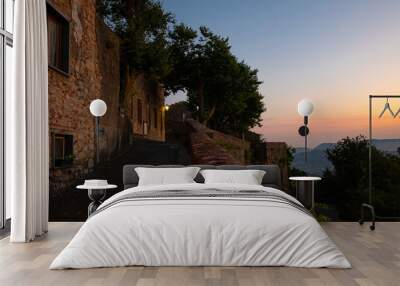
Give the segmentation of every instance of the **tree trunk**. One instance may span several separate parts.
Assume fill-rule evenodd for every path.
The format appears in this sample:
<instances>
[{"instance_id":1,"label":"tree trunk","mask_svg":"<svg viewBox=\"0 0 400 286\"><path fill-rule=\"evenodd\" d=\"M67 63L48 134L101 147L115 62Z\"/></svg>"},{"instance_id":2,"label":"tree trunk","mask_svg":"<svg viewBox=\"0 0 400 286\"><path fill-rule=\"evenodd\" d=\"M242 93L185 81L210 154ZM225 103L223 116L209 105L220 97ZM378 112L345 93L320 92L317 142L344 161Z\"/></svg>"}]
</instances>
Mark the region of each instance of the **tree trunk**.
<instances>
[{"instance_id":1,"label":"tree trunk","mask_svg":"<svg viewBox=\"0 0 400 286\"><path fill-rule=\"evenodd\" d=\"M207 119L206 117L202 123L206 126L207 126L209 121L213 116L215 114L216 108L216 104L214 104L210 112L207 117Z\"/></svg>"}]
</instances>

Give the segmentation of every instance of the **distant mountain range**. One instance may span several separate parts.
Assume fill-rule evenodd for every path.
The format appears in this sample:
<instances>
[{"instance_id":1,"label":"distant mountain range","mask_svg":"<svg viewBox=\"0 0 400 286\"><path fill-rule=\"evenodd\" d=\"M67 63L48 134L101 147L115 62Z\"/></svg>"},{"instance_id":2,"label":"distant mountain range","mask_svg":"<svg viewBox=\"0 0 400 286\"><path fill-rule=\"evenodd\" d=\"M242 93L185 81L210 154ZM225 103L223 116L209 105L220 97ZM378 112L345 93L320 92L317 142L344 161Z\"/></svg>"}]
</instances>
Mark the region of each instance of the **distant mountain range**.
<instances>
[{"instance_id":1,"label":"distant mountain range","mask_svg":"<svg viewBox=\"0 0 400 286\"><path fill-rule=\"evenodd\" d=\"M336 144L334 143L322 143L312 149L308 149L308 161L306 165L304 158L304 154L305 148L303 147L296 148L296 153L294 154L294 158L292 166L298 169L302 170L306 172L310 175L316 175L320 176L325 169L329 169L333 168L332 164L328 159L326 154L326 150L329 149L334 148ZM395 154L399 154L398 151L400 147L400 139L374 139L372 144L378 148L378 149L388 153Z\"/></svg>"}]
</instances>

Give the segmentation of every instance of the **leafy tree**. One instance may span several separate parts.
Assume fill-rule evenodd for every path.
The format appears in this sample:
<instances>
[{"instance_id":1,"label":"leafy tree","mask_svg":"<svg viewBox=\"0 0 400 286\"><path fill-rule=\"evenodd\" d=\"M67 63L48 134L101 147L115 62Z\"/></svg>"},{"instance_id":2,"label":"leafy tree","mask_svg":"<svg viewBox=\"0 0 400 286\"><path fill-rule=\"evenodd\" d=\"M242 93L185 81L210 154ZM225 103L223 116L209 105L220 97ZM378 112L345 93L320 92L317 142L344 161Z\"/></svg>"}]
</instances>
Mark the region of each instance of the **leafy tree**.
<instances>
[{"instance_id":1,"label":"leafy tree","mask_svg":"<svg viewBox=\"0 0 400 286\"><path fill-rule=\"evenodd\" d=\"M175 27L170 36L172 40L170 48L173 65L172 71L165 79L165 87L172 92L183 90L187 92L189 105L193 113L205 124L212 128L236 135L241 135L250 128L260 124L261 120L260 116L265 109L262 96L257 89L261 83L258 79L257 72L243 62L239 62L231 52L228 38L219 37L205 27L200 27L199 33L181 24Z\"/></svg>"},{"instance_id":2,"label":"leafy tree","mask_svg":"<svg viewBox=\"0 0 400 286\"><path fill-rule=\"evenodd\" d=\"M123 89L127 71L143 72L164 85L168 93L183 91L187 92L189 106L192 112L205 124L212 128L236 135L240 135L261 122L261 113L265 110L262 96L258 90L261 83L257 76L257 71L243 62L239 62L236 57L232 54L228 39L214 34L207 27L202 27L197 31L183 24L176 25L174 17L169 13L164 11L160 3L152 0L98 0L98 10L107 25L118 34L121 40L121 94L125 94Z\"/></svg>"},{"instance_id":3,"label":"leafy tree","mask_svg":"<svg viewBox=\"0 0 400 286\"><path fill-rule=\"evenodd\" d=\"M294 160L294 155L296 152L296 148L295 148L291 146L287 146L287 158L288 172L288 176L306 176L307 174L305 171L295 168L292 164ZM294 184L295 185L293 181L289 182L293 185L292 187L294 188Z\"/></svg>"},{"instance_id":4,"label":"leafy tree","mask_svg":"<svg viewBox=\"0 0 400 286\"><path fill-rule=\"evenodd\" d=\"M339 212L340 219L349 220L359 219L361 203L368 201L368 141L362 136L358 136L354 138L345 138L338 142L334 148L327 150L328 159L332 162L334 169L325 171L323 177L320 190L317 194L319 197L318 201L321 201L336 205ZM400 176L398 176L400 169L400 157L385 153L372 146L373 174L373 202L378 212L382 215L399 215L400 205Z\"/></svg>"},{"instance_id":5,"label":"leafy tree","mask_svg":"<svg viewBox=\"0 0 400 286\"><path fill-rule=\"evenodd\" d=\"M128 66L131 71L137 71L144 72L150 76L159 79L163 77L170 72L171 66L169 60L168 37L168 27L174 23L174 18L171 13L165 12L159 2L148 0L97 0L97 7L98 12L108 26L119 35L121 42L121 56L122 70L123 74Z\"/></svg>"}]
</instances>

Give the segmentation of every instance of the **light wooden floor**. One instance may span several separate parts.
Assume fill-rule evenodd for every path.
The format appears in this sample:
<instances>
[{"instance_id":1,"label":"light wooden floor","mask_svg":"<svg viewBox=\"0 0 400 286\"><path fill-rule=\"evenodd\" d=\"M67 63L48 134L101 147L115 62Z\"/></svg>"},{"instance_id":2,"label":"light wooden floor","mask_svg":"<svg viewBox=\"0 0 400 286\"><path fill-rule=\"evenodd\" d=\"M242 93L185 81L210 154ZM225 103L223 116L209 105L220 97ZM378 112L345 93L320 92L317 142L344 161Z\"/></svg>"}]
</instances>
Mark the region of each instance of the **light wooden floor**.
<instances>
[{"instance_id":1,"label":"light wooden floor","mask_svg":"<svg viewBox=\"0 0 400 286\"><path fill-rule=\"evenodd\" d=\"M356 223L344 223L324 223L323 227L344 253L353 265L353 269L348 270L332 269L309 269L278 267L134 267L79 270L48 270L49 264L67 243L78 229L82 223L51 223L49 234L29 244L10 244L7 238L0 241L0 286L35 285L71 286L80 285L133 285L142 286L165 285L169 286L190 285L225 285L230 286L241 285L245 286L278 285L376 285L388 286L393 285L400 285L400 223L378 223L376 232L369 231L368 225L360 226Z\"/></svg>"}]
</instances>

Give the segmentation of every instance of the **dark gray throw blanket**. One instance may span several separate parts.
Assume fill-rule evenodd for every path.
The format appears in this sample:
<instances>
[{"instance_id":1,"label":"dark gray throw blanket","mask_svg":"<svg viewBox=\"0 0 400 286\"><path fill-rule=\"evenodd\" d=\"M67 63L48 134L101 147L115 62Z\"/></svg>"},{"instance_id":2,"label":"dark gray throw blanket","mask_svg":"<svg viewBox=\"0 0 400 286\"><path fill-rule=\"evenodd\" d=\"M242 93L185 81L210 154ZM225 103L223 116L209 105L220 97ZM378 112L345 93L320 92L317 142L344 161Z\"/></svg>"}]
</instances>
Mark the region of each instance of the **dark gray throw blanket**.
<instances>
[{"instance_id":1,"label":"dark gray throw blanket","mask_svg":"<svg viewBox=\"0 0 400 286\"><path fill-rule=\"evenodd\" d=\"M203 198L207 200L211 198L217 198L244 199L248 200L254 198L258 201L262 200L272 202L288 205L308 215L312 216L312 214L302 205L296 202L278 194L266 191L252 190L231 191L214 189L205 189L201 190L174 190L152 191L144 191L132 192L124 195L99 207L90 217L91 217L117 204L128 201L140 201L158 199L165 199L188 200L195 198L199 199Z\"/></svg>"}]
</instances>

